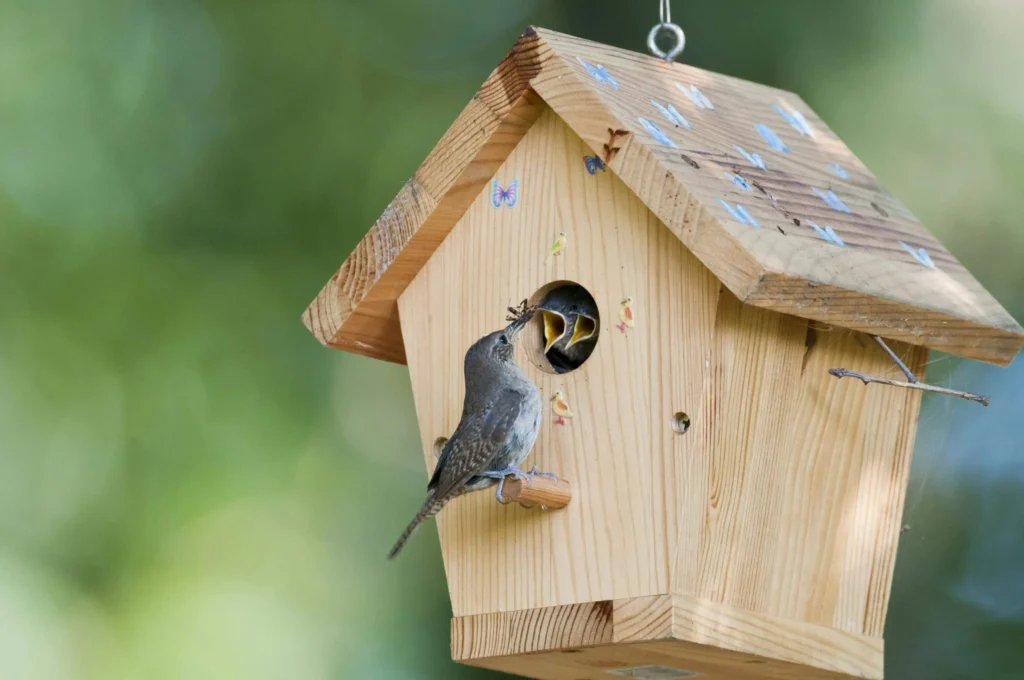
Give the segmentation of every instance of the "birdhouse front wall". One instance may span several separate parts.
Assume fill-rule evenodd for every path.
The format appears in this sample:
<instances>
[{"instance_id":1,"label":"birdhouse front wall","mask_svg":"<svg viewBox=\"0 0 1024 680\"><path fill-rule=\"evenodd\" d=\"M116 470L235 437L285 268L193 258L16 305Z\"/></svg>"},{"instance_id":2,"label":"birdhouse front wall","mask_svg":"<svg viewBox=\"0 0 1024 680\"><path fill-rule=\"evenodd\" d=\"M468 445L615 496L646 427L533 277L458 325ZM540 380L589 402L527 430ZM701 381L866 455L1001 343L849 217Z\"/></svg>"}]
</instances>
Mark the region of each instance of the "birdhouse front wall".
<instances>
[{"instance_id":1,"label":"birdhouse front wall","mask_svg":"<svg viewBox=\"0 0 1024 680\"><path fill-rule=\"evenodd\" d=\"M518 180L516 203L493 205L491 187L481 194L400 298L400 316L428 471L435 466L433 441L454 431L460 417L464 391L463 359L466 349L484 334L505 326L506 307L518 303L553 281L569 280L586 287L599 306L601 325L595 351L581 369L562 375L546 373L530 362L522 346L517 349L518 360L543 393L545 412L537 445L525 464L566 477L573 485L573 500L567 508L554 513L497 504L492 493L476 493L456 499L439 515L438 524L454 615L459 616L669 592L677 483L674 462L687 456L697 438L677 436L669 426L673 404L698 404L704 375L699 368L708 358L719 283L610 171L587 172L585 156L594 153L549 109L536 122L494 177L503 189ZM575 415L556 425L549 400L560 389ZM632 295L637 324L624 332L617 327L621 301ZM566 245L558 255L551 255L551 245L564 232Z\"/></svg>"},{"instance_id":2,"label":"birdhouse front wall","mask_svg":"<svg viewBox=\"0 0 1024 680\"><path fill-rule=\"evenodd\" d=\"M541 370L519 346L517 359L542 392L546 407L538 442L525 464L555 473L572 483L573 501L562 511L499 506L490 490L458 497L441 512L437 522L454 616L479 630L501 630L506 617L529 611L593 603L595 612L613 612L636 598L667 598L672 637L870 676L881 672L881 643L920 399L919 392L836 380L826 372L836 366L885 376L892 363L868 336L741 304L622 181L593 161L597 155L552 110L545 110L399 299L399 313L428 474L435 468L435 440L452 435L462 411L464 352L479 336L505 326L505 309L555 281L578 282L592 294L600 310L600 333L594 353L579 369L561 376ZM485 659L545 650L503 639L491 647L470 643L455 657L485 666ZM836 631L871 658L852 663L806 647ZM790 648L757 651L758 630L766 626L784 632L797 625ZM928 350L894 342L894 348L912 370L922 373ZM549 403L559 390L574 414L560 425ZM633 299L634 326L619 325L621 302ZM683 413L691 424L684 433L673 427ZM687 219L711 219L698 204ZM562 233L564 246L554 255L552 245ZM566 678L591 677L575 668Z\"/></svg>"}]
</instances>

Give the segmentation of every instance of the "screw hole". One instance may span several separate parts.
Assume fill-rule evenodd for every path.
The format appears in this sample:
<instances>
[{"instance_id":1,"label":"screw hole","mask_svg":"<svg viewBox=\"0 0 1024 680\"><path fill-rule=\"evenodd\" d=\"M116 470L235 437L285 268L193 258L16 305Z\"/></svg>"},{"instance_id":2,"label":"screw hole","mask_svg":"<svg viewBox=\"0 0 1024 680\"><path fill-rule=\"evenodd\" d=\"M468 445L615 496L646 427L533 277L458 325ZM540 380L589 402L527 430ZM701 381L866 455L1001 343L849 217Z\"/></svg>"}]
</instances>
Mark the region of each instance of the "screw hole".
<instances>
[{"instance_id":1,"label":"screw hole","mask_svg":"<svg viewBox=\"0 0 1024 680\"><path fill-rule=\"evenodd\" d=\"M439 437L434 441L433 446L434 455L435 459L440 458L444 447L449 438L446 437Z\"/></svg>"},{"instance_id":2,"label":"screw hole","mask_svg":"<svg viewBox=\"0 0 1024 680\"><path fill-rule=\"evenodd\" d=\"M690 424L690 418L685 412L676 412L672 418L671 423L672 429L678 434L682 434L688 431Z\"/></svg>"}]
</instances>

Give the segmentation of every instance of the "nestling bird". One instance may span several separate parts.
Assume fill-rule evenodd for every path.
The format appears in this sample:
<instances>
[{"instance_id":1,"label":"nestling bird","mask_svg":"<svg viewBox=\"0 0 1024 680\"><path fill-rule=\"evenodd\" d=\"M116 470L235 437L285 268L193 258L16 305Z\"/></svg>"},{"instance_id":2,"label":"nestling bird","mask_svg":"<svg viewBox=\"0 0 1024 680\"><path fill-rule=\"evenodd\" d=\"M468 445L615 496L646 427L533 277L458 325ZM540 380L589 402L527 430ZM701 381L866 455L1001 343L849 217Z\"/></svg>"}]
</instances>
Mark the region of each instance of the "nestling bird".
<instances>
[{"instance_id":1,"label":"nestling bird","mask_svg":"<svg viewBox=\"0 0 1024 680\"><path fill-rule=\"evenodd\" d=\"M532 449L538 435L543 407L539 390L522 371L515 360L514 343L517 335L536 311L527 307L525 300L520 308L512 309L511 323L504 329L486 335L472 345L465 355L464 368L466 390L462 415L457 428L445 444L429 483L426 501L388 554L393 559L422 521L437 514L448 501L458 495L497 484L496 496L501 502L504 479L510 475L528 483L533 475L551 476L533 469L527 473L518 467Z\"/></svg>"},{"instance_id":2,"label":"nestling bird","mask_svg":"<svg viewBox=\"0 0 1024 680\"><path fill-rule=\"evenodd\" d=\"M571 418L573 414L565 398L564 394L561 390L557 390L551 399L553 412L558 416L555 423L565 425L565 418Z\"/></svg>"},{"instance_id":3,"label":"nestling bird","mask_svg":"<svg viewBox=\"0 0 1024 680\"><path fill-rule=\"evenodd\" d=\"M591 354L595 346L599 332L597 307L593 299L582 286L571 284L554 289L544 298L538 307L543 316L544 342L544 353L551 365L557 373L565 373L579 367Z\"/></svg>"}]
</instances>

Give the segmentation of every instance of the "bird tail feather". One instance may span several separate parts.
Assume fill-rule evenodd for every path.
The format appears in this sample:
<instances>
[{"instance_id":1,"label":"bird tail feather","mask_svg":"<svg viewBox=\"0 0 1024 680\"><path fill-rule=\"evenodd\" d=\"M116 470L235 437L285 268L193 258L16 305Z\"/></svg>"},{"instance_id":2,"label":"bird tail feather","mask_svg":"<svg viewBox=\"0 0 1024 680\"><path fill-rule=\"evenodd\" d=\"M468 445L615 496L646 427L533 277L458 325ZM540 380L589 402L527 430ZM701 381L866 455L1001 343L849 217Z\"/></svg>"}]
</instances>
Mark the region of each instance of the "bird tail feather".
<instances>
[{"instance_id":1,"label":"bird tail feather","mask_svg":"<svg viewBox=\"0 0 1024 680\"><path fill-rule=\"evenodd\" d=\"M412 520L391 549L388 555L388 560L392 559L399 553L421 523L428 518L434 516L441 510L447 499L438 498L432 493L424 503L420 510Z\"/></svg>"}]
</instances>

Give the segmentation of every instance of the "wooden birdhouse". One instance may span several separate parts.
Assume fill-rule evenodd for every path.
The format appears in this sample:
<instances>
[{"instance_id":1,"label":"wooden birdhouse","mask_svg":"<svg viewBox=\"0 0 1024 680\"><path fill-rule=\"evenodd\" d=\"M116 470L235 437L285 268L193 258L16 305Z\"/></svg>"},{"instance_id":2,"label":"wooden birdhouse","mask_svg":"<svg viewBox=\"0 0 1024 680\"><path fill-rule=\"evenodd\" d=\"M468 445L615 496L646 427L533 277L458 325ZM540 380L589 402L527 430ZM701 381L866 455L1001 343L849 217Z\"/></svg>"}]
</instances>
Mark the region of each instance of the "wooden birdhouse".
<instances>
[{"instance_id":1,"label":"wooden birdhouse","mask_svg":"<svg viewBox=\"0 0 1024 680\"><path fill-rule=\"evenodd\" d=\"M573 371L557 373L545 359L543 324L536 315L518 343L519 362L541 390L547 407L537 443L528 461L569 481L573 500L562 510L496 504L492 493L469 493L450 502L437 519L453 613L452 656L459 662L534 678L561 680L632 678L883 678L883 632L922 392L834 377L829 369L903 379L878 335L918 378L923 374L929 348L1005 366L1024 344L1023 329L877 179L805 103L792 93L533 28L523 35L305 313L304 323L329 347L408 365L428 473L435 465L435 441L451 434L461 415L464 353L474 340L505 325L506 307L570 283L584 287L596 304L598 335L591 355ZM549 402L557 391L572 417L556 415Z\"/></svg>"}]
</instances>

